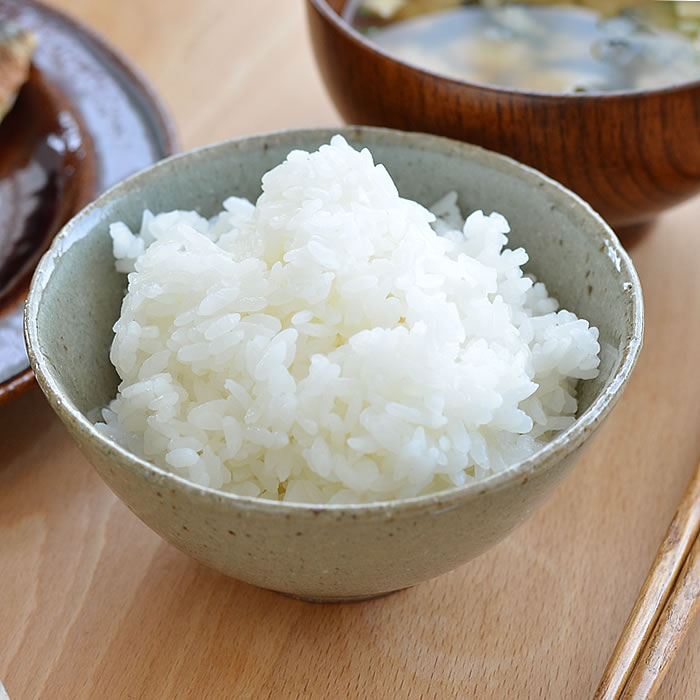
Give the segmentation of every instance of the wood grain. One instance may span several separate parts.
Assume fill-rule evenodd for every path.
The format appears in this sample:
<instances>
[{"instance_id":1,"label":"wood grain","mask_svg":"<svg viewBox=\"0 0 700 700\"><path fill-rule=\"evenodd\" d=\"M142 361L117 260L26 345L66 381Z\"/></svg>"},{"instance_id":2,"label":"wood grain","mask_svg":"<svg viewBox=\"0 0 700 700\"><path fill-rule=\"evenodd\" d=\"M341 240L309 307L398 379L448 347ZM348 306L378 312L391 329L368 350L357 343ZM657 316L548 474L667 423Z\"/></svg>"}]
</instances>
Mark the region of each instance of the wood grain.
<instances>
[{"instance_id":1,"label":"wood grain","mask_svg":"<svg viewBox=\"0 0 700 700\"><path fill-rule=\"evenodd\" d=\"M633 670L621 696L622 700L640 700L654 697L673 661L678 649L682 644L700 606L700 537L697 537L678 578L678 582L671 593L648 643Z\"/></svg>"},{"instance_id":2,"label":"wood grain","mask_svg":"<svg viewBox=\"0 0 700 700\"><path fill-rule=\"evenodd\" d=\"M375 50L374 44L348 32L346 23L338 20L338 13L348 5L349 0L305 0L310 7L311 32L325 81L342 116L351 123L363 123L444 135L474 143L511 156L554 177L582 196L614 226L631 226L648 220L660 211L700 191L700 139L689 136L700 130L700 87L697 82L633 96L608 94L583 96L542 93L536 96L466 83L419 70Z\"/></svg>"},{"instance_id":3,"label":"wood grain","mask_svg":"<svg viewBox=\"0 0 700 700\"><path fill-rule=\"evenodd\" d=\"M247 586L207 570L162 542L117 501L77 451L37 390L0 409L0 679L12 700L129 700L249 698L580 699L591 697L700 454L700 324L688 322L700 317L699 234L700 200L667 214L632 250L645 289L647 312L646 344L628 391L570 478L532 519L492 551L460 569L410 590L364 604L315 606ZM223 0L171 1L165 13L161 0L62 0L57 4L98 28L141 66L173 109L186 147L267 129L338 122L312 63L301 2ZM657 696L666 700L691 700L700 697L700 625L692 627Z\"/></svg>"},{"instance_id":4,"label":"wood grain","mask_svg":"<svg viewBox=\"0 0 700 700\"><path fill-rule=\"evenodd\" d=\"M694 571L693 562L700 562L696 550L700 550L700 467L699 462L657 553L656 557L609 661L593 700L616 700L624 693L627 698L646 697L651 695L637 695L645 684L647 693L660 684L662 676L650 677L654 671L666 670L690 625L690 611L700 602L697 597L700 586L700 569ZM650 663L651 656L659 663ZM641 669L646 669L647 673L641 676ZM631 684L625 685L632 674ZM693 585L696 598L692 599ZM634 668L641 656L638 669ZM689 616L682 619L683 611ZM692 560L688 563L689 552Z\"/></svg>"}]
</instances>

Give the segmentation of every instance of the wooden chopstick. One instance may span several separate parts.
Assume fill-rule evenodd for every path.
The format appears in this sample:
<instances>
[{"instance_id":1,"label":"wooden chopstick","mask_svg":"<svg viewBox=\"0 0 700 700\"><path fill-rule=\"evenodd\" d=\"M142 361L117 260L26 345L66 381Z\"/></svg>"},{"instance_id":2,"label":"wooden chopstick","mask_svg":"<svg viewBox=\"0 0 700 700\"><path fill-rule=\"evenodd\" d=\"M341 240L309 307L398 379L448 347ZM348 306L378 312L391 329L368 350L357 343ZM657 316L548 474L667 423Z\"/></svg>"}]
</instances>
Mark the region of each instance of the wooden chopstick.
<instances>
[{"instance_id":1,"label":"wooden chopstick","mask_svg":"<svg viewBox=\"0 0 700 700\"><path fill-rule=\"evenodd\" d=\"M621 700L639 700L643 698L651 698L659 687L700 605L700 537L698 535L667 602L663 609L649 641L643 651L632 672L621 696Z\"/></svg>"},{"instance_id":2,"label":"wooden chopstick","mask_svg":"<svg viewBox=\"0 0 700 700\"><path fill-rule=\"evenodd\" d=\"M681 599L692 592L693 581L697 581L698 537L700 530L700 461L657 553L656 557L604 672L593 700L619 700L650 638L657 622L661 618L658 634L654 630L654 639L657 646L650 645L648 651L651 656L664 652L664 673L683 636L697 606L684 607ZM669 600L676 581L680 581L678 593ZM684 609L687 616L684 623L677 617ZM666 616L661 613L668 600L670 607ZM683 571L682 581L678 576L687 558L688 564ZM649 670L656 667L649 655ZM665 653L661 644L670 643ZM634 695L635 700L651 696ZM642 682L642 678L635 673L636 682ZM689 558L690 549L693 548L693 556Z\"/></svg>"}]
</instances>

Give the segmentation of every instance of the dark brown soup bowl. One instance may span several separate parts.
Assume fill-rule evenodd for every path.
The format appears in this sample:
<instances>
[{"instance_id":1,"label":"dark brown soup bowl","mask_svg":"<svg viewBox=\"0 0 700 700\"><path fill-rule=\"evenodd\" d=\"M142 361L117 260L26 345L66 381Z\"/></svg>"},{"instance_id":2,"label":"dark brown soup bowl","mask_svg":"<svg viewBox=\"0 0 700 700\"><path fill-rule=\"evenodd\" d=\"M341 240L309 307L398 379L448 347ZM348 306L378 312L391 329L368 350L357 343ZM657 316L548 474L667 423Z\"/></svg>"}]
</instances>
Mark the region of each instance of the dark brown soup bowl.
<instances>
[{"instance_id":1,"label":"dark brown soup bowl","mask_svg":"<svg viewBox=\"0 0 700 700\"><path fill-rule=\"evenodd\" d=\"M348 0L307 0L311 36L316 58L329 93L344 119L351 123L386 126L406 130L433 133L476 144L508 155L552 176L582 196L617 230L650 221L655 215L700 191L700 81L681 83L661 89L578 94L560 94L502 88L453 79L398 60L354 30L341 16Z\"/></svg>"}]
</instances>

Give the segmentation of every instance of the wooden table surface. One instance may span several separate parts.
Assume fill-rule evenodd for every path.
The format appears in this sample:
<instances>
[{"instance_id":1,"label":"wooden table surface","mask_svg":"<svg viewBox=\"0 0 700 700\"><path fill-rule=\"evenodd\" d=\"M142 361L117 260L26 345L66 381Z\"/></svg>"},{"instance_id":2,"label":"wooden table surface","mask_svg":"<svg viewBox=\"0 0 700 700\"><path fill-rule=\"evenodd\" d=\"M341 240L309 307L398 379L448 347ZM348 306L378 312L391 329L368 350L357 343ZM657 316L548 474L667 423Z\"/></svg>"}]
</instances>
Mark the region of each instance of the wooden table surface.
<instances>
[{"instance_id":1,"label":"wooden table surface","mask_svg":"<svg viewBox=\"0 0 700 700\"><path fill-rule=\"evenodd\" d=\"M350 605L316 605L300 602L226 578L199 565L160 540L114 497L74 446L36 388L0 411L0 679L12 700L227 698L590 698L700 453L700 274L700 199L663 216L648 234L630 246L645 291L647 327L645 347L627 393L569 479L532 519L489 553L445 576L383 599ZM274 128L339 124L312 61L301 0L120 0L53 0L55 4L94 26L141 66L172 110L185 148ZM700 624L694 626L659 693L666 700L700 699Z\"/></svg>"}]
</instances>

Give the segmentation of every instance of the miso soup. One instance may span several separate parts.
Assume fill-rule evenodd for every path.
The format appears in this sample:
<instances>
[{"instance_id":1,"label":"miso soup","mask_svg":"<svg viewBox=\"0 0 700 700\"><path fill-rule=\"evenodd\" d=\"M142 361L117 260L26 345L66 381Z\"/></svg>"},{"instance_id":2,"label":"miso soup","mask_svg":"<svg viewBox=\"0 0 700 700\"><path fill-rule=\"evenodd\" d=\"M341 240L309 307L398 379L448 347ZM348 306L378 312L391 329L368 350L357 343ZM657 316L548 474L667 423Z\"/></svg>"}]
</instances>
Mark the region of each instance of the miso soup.
<instances>
[{"instance_id":1,"label":"miso soup","mask_svg":"<svg viewBox=\"0 0 700 700\"><path fill-rule=\"evenodd\" d=\"M425 69L468 81L519 89L552 92L594 92L654 88L700 78L700 2L645 2L632 6L624 0L591 0L585 4L473 2L460 2L456 0L362 0L350 5L345 17L370 39L395 57Z\"/></svg>"}]
</instances>

